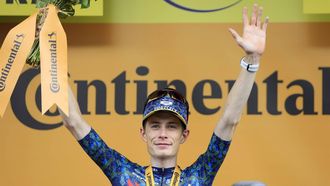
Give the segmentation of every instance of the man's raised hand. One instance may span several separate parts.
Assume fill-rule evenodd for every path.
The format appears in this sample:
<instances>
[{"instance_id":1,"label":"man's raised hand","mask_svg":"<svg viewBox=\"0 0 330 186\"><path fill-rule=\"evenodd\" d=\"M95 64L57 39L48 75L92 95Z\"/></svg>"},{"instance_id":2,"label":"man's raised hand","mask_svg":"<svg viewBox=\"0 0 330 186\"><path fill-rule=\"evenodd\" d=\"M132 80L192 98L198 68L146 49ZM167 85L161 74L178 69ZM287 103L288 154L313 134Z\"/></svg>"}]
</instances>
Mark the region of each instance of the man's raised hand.
<instances>
[{"instance_id":1,"label":"man's raised hand","mask_svg":"<svg viewBox=\"0 0 330 186\"><path fill-rule=\"evenodd\" d=\"M248 10L245 6L243 9L243 33L242 37L234 30L231 27L229 30L239 46L245 51L247 55L251 55L260 56L262 55L265 49L266 39L266 32L269 19L270 18L266 17L264 22L262 22L262 16L263 8L258 6L257 4L254 4L251 18L250 20L248 14Z\"/></svg>"}]
</instances>

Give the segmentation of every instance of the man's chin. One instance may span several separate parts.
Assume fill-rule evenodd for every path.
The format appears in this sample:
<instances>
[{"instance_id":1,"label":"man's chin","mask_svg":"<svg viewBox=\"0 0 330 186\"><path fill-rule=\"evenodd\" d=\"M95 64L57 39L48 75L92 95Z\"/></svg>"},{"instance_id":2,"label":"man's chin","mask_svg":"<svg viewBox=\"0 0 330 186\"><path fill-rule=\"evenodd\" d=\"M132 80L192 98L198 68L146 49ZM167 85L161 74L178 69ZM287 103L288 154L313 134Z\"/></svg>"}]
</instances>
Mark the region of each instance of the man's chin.
<instances>
[{"instance_id":1,"label":"man's chin","mask_svg":"<svg viewBox=\"0 0 330 186\"><path fill-rule=\"evenodd\" d=\"M160 152L155 154L157 155L155 157L158 159L165 159L174 158L172 157L174 156L169 153L164 152Z\"/></svg>"}]
</instances>

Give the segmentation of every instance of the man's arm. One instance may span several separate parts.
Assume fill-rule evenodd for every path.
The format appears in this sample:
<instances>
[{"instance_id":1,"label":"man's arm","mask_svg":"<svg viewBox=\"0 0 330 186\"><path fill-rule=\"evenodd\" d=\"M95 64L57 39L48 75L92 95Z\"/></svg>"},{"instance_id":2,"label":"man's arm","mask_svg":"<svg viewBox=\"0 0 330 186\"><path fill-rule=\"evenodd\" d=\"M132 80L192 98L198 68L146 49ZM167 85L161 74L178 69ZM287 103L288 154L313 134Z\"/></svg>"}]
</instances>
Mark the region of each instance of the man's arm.
<instances>
[{"instance_id":1,"label":"man's arm","mask_svg":"<svg viewBox=\"0 0 330 186\"><path fill-rule=\"evenodd\" d=\"M79 107L71 89L69 85L68 92L69 112L69 116L67 116L59 109L61 117L62 117L64 125L73 135L77 140L81 140L83 138L90 132L91 128L91 127L82 117Z\"/></svg>"},{"instance_id":2,"label":"man's arm","mask_svg":"<svg viewBox=\"0 0 330 186\"><path fill-rule=\"evenodd\" d=\"M216 127L214 133L219 137L224 140L231 140L236 127L240 119L243 108L247 101L251 91L257 73L249 72L245 69L242 69L237 79L228 96L227 101L225 105L223 114ZM252 16L250 21L249 19L246 6L243 10L243 33L242 38L234 29L229 29L229 30L239 46L246 52L246 55L244 61L249 64L259 64L261 56L265 50L266 36L266 32L268 21L268 16L263 24L261 20L262 14L262 8L255 4L253 8Z\"/></svg>"},{"instance_id":3,"label":"man's arm","mask_svg":"<svg viewBox=\"0 0 330 186\"><path fill-rule=\"evenodd\" d=\"M142 168L137 165L128 160L128 159L113 149L108 147L107 145L97 133L82 117L79 107L71 89L69 85L68 93L69 111L69 118L59 109L65 126L73 135L79 142L81 146L88 155L100 168L108 178L113 185L120 185L124 170L128 169L131 167Z\"/></svg>"}]
</instances>

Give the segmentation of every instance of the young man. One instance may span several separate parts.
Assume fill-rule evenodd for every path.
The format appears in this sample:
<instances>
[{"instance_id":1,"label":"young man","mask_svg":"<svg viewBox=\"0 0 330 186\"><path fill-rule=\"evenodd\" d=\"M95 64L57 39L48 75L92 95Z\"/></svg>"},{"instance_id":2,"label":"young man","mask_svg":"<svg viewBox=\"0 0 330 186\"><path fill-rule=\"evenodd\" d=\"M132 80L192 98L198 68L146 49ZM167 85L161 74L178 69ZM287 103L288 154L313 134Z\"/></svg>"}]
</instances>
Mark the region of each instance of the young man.
<instances>
[{"instance_id":1,"label":"young man","mask_svg":"<svg viewBox=\"0 0 330 186\"><path fill-rule=\"evenodd\" d=\"M82 147L104 172L114 186L127 185L145 185L149 186L158 185L183 185L185 186L212 185L214 178L224 159L229 147L235 129L240 119L241 113L251 91L259 65L260 58L265 49L266 33L268 17L263 24L261 20L262 14L262 7L254 5L251 18L250 20L247 14L247 8L243 8L243 37L239 36L233 29L229 29L239 46L246 52L246 56L241 60L242 69L235 83L228 96L222 117L216 126L209 145L205 153L199 156L195 163L188 167L182 170L177 164L177 157L180 144L184 143L189 135L189 131L187 128L188 120L189 106L185 98L176 91L172 89L168 89L158 90L149 95L144 108L143 120L143 124L140 132L147 145L150 158L151 165L145 167L131 162L122 155L107 146L93 129L86 122L82 117L71 90L69 92L69 118L61 112L65 125L79 142Z\"/></svg>"}]
</instances>

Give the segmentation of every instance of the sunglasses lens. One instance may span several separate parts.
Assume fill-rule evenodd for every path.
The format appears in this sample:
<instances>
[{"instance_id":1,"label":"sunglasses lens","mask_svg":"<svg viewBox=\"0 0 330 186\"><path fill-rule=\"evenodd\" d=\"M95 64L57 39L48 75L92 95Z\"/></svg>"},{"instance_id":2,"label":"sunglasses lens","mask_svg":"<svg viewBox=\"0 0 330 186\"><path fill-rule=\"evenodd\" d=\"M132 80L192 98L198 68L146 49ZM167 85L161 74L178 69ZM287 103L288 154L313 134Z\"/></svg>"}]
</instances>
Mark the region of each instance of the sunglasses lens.
<instances>
[{"instance_id":1,"label":"sunglasses lens","mask_svg":"<svg viewBox=\"0 0 330 186\"><path fill-rule=\"evenodd\" d=\"M174 98L178 100L184 102L182 103L186 103L186 99L182 96L176 92L174 91L171 92L173 97Z\"/></svg>"},{"instance_id":2,"label":"sunglasses lens","mask_svg":"<svg viewBox=\"0 0 330 186\"><path fill-rule=\"evenodd\" d=\"M188 104L185 98L180 94L173 89L171 89L167 88L169 89L158 90L154 92L149 95L146 103L150 102L151 101L159 98L168 95L173 98L177 100L182 102L182 103L186 104L188 108L189 108Z\"/></svg>"},{"instance_id":3,"label":"sunglasses lens","mask_svg":"<svg viewBox=\"0 0 330 186\"><path fill-rule=\"evenodd\" d=\"M149 95L147 100L148 102L155 99L162 97L166 95L166 91L157 91L153 92L153 93Z\"/></svg>"}]
</instances>

